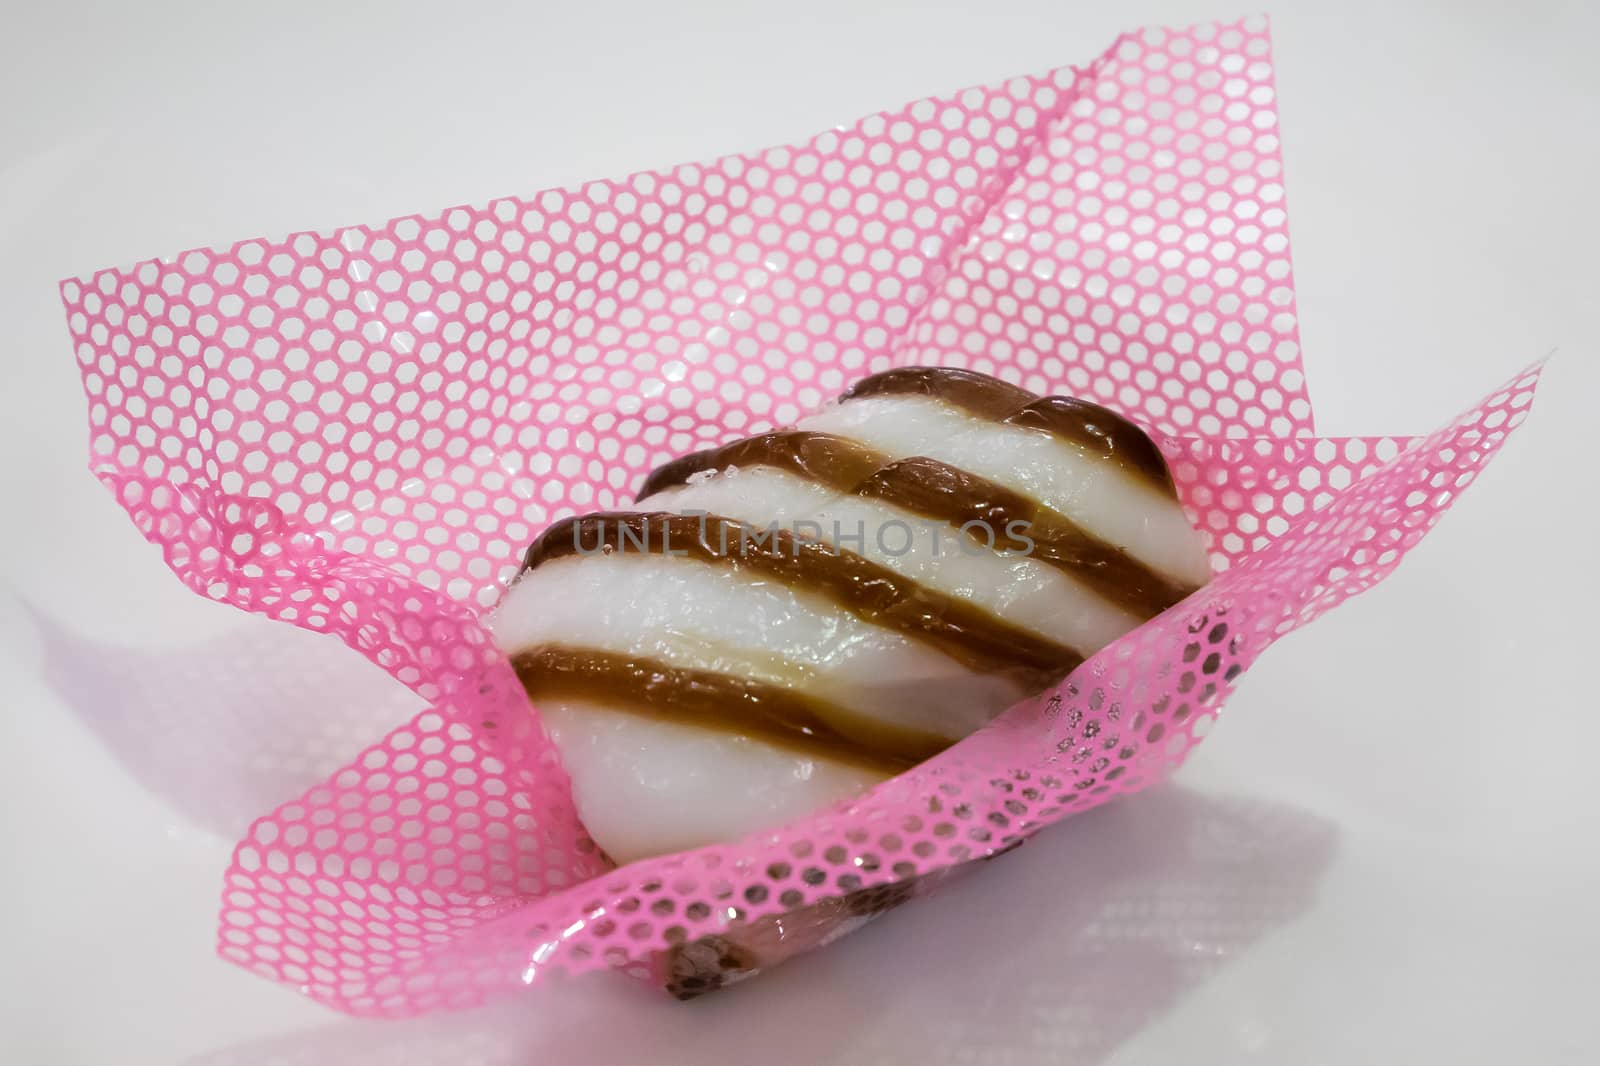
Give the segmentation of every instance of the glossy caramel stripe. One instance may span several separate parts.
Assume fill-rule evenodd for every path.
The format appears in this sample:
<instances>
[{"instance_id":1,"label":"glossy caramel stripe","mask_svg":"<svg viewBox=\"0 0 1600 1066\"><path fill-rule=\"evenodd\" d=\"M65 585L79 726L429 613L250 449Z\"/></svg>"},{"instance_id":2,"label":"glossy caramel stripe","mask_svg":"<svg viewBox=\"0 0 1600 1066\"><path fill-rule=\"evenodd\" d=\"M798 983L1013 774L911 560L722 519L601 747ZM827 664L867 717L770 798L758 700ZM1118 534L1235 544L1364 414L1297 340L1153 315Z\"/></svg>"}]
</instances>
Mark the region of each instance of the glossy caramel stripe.
<instances>
[{"instance_id":1,"label":"glossy caramel stripe","mask_svg":"<svg viewBox=\"0 0 1600 1066\"><path fill-rule=\"evenodd\" d=\"M877 722L838 706L781 686L715 672L674 666L657 660L565 645L545 644L516 653L511 662L531 700L590 702L651 719L751 737L803 755L824 758L894 775L944 750L951 742L939 736Z\"/></svg>"},{"instance_id":2,"label":"glossy caramel stripe","mask_svg":"<svg viewBox=\"0 0 1600 1066\"><path fill-rule=\"evenodd\" d=\"M773 579L804 593L817 594L864 621L929 644L975 672L1010 677L1033 692L1066 675L1084 660L1078 652L1007 622L961 600L931 590L865 558L778 528L761 528L716 515L682 515L658 512L603 512L562 520L551 527L530 546L524 561L525 571L557 557L630 550L687 557L759 578Z\"/></svg>"},{"instance_id":3,"label":"glossy caramel stripe","mask_svg":"<svg viewBox=\"0 0 1600 1066\"><path fill-rule=\"evenodd\" d=\"M993 538L968 536L1001 551L1026 554L1028 558L1051 565L1088 586L1100 598L1147 620L1186 597L1198 587L1170 580L1119 549L1105 543L1053 511L1014 491L948 464L925 457L912 457L886 465L853 489L854 494L881 501L958 528L979 522L978 530L993 532ZM1009 532L1019 528L1021 536Z\"/></svg>"},{"instance_id":4,"label":"glossy caramel stripe","mask_svg":"<svg viewBox=\"0 0 1600 1066\"><path fill-rule=\"evenodd\" d=\"M730 467L766 466L782 469L838 491L880 501L956 528L976 521L995 533L994 549L1027 553L1030 558L1055 567L1090 587L1100 598L1144 618L1152 617L1194 591L1194 586L1174 582L1059 515L1007 487L930 458L914 457L897 461L845 437L805 431L786 431L765 434L680 458L655 470L646 481L639 498L688 481L696 473ZM1013 522L1027 523L1032 549L1021 539L1006 535Z\"/></svg>"},{"instance_id":5,"label":"glossy caramel stripe","mask_svg":"<svg viewBox=\"0 0 1600 1066\"><path fill-rule=\"evenodd\" d=\"M685 483L696 473L733 467L764 466L778 468L842 492L847 492L882 466L890 462L890 458L851 439L826 433L791 430L773 432L735 441L727 445L686 455L658 467L647 477L636 498L644 499L666 488Z\"/></svg>"},{"instance_id":6,"label":"glossy caramel stripe","mask_svg":"<svg viewBox=\"0 0 1600 1066\"><path fill-rule=\"evenodd\" d=\"M1043 430L1080 447L1091 455L1113 461L1175 499L1177 494L1164 458L1152 440L1136 425L1104 407L1072 397L1042 397L989 376L958 368L908 367L888 371L863 379L842 395L843 400L875 396L914 395L944 401L984 420Z\"/></svg>"}]
</instances>

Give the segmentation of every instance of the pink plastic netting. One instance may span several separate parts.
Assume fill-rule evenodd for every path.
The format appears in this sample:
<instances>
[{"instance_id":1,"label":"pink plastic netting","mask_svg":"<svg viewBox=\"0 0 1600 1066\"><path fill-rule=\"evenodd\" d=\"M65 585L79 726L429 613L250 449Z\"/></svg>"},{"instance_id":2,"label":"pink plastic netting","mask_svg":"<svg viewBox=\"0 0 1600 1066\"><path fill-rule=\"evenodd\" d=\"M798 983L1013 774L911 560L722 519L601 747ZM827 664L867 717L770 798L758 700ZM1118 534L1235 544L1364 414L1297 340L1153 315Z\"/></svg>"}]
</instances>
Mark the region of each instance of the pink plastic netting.
<instances>
[{"instance_id":1,"label":"pink plastic netting","mask_svg":"<svg viewBox=\"0 0 1600 1066\"><path fill-rule=\"evenodd\" d=\"M553 972L615 967L642 974L667 945L855 890L919 877L998 852L1046 824L1154 782L1180 763L1213 720L1236 677L1272 640L1383 577L1421 537L1527 412L1537 375L1530 371L1428 439L1315 439L1299 358L1268 39L1263 20L1126 35L1094 63L919 102L793 146L380 224L193 251L61 285L90 407L93 467L184 581L202 594L342 639L431 703L316 789L256 821L226 877L220 949L225 956L348 1012L398 1015L470 1003ZM1123 411L1162 438L1185 502L1209 534L1221 575L1208 588L1095 657L1062 686L852 806L741 842L607 871L577 821L563 772L516 680L478 623L537 530L563 514L625 505L648 469L675 454L790 421L867 373L906 363L959 365L998 374L1036 391L1082 394Z\"/></svg>"}]
</instances>

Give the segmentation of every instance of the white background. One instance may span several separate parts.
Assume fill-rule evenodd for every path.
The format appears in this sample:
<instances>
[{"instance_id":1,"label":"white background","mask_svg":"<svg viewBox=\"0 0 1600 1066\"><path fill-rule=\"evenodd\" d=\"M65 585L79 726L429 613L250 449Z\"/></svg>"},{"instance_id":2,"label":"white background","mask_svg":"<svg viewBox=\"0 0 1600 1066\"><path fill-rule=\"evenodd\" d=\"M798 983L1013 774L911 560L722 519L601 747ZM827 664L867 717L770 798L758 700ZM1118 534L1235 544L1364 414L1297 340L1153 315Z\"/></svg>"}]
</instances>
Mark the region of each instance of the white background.
<instances>
[{"instance_id":1,"label":"white background","mask_svg":"<svg viewBox=\"0 0 1600 1066\"><path fill-rule=\"evenodd\" d=\"M1309 383L1322 433L1426 432L1536 357L1558 350L1530 423L1393 579L1276 647L1251 673L1210 740L1174 784L1083 817L829 951L687 1008L599 980L545 989L477 1014L396 1024L349 1022L213 958L219 875L243 823L409 711L384 677L323 641L206 603L184 591L84 469L84 411L55 287L59 278L199 245L431 209L785 141L923 95L1096 56L1122 28L1235 15L1216 3L1038 3L508 4L501 10L277 1L244 5L14 3L0 14L0 973L0 1061L15 1063L563 1063L567 1062L1152 1063L1580 1062L1594 1059L1600 820L1593 781L1599 756L1595 410L1600 400L1600 235L1596 207L1600 18L1589 3L1465 4L1387 13L1388 4L1272 5L1293 248Z\"/></svg>"}]
</instances>

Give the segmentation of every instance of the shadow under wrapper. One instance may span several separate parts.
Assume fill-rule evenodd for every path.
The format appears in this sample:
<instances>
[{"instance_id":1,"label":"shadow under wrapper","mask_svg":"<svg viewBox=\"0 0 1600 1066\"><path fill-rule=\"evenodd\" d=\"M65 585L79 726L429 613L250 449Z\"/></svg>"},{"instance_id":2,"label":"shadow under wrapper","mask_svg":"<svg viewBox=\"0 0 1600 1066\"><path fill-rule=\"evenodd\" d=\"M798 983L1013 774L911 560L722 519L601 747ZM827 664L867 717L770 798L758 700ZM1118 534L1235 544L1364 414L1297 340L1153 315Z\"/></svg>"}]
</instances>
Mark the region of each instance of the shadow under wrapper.
<instances>
[{"instance_id":1,"label":"shadow under wrapper","mask_svg":"<svg viewBox=\"0 0 1600 1066\"><path fill-rule=\"evenodd\" d=\"M403 1021L341 1020L315 1030L227 1048L189 1060L186 1066L306 1066L336 1062L353 1066L519 1066L565 1062L694 1064L713 1062L911 1064L1098 1063L1260 938L1306 911L1337 846L1333 824L1292 809L1251 799L1212 796L1166 784L1073 818L844 940L713 995L683 1005L622 977L560 981L474 1010Z\"/></svg>"},{"instance_id":2,"label":"shadow under wrapper","mask_svg":"<svg viewBox=\"0 0 1600 1066\"><path fill-rule=\"evenodd\" d=\"M243 836L254 820L321 782L372 743L425 708L424 702L339 640L262 618L241 615L237 626L202 644L152 651L100 642L75 633L66 623L24 600L20 604L40 636L43 681L74 711L138 783L199 826L230 840Z\"/></svg>"}]
</instances>

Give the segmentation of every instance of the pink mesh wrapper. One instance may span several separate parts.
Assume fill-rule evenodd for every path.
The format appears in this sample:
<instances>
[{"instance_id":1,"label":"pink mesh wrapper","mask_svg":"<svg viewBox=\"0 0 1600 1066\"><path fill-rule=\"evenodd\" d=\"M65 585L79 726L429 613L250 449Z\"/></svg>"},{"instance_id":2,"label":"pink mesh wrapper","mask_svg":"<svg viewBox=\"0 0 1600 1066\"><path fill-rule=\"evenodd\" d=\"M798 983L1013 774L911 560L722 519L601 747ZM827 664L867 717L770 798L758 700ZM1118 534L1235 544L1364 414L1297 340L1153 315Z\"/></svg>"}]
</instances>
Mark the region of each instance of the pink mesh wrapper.
<instances>
[{"instance_id":1,"label":"pink mesh wrapper","mask_svg":"<svg viewBox=\"0 0 1600 1066\"><path fill-rule=\"evenodd\" d=\"M431 703L324 783L255 822L226 875L219 950L228 958L350 1013L400 1015L469 1004L554 973L616 968L648 976L669 947L865 889L917 882L1006 849L1046 825L1162 779L1198 744L1241 672L1276 638L1382 578L1427 531L1527 412L1538 371L1526 372L1442 431L1423 439L1316 439L1299 359L1269 45L1264 21L1128 34L1093 63L918 102L792 146L385 223L198 250L61 285L90 406L93 467L187 585L207 596L342 639ZM1164 446L1185 504L1209 535L1219 575L1210 586L1097 655L1059 687L857 802L739 842L608 870L580 826L558 757L480 622L536 531L564 514L626 505L649 469L672 456L791 421L867 373L905 364L959 365L999 375L1035 391L1092 397L1143 424Z\"/></svg>"}]
</instances>

